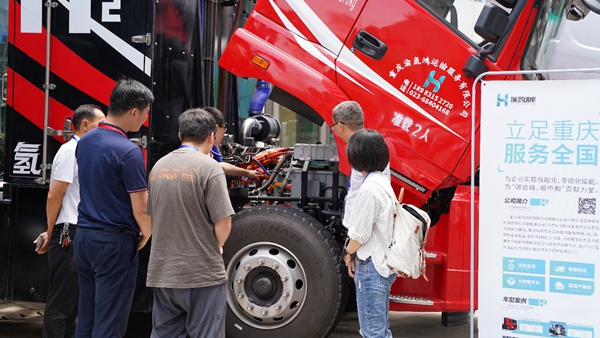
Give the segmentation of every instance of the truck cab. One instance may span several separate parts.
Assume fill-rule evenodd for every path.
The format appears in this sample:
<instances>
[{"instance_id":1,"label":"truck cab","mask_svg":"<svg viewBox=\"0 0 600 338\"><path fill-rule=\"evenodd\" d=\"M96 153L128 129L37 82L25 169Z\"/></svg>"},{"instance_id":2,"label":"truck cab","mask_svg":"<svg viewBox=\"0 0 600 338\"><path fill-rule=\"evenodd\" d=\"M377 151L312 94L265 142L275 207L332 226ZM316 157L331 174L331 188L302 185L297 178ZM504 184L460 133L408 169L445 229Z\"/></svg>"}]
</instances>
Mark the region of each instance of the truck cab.
<instances>
[{"instance_id":1,"label":"truck cab","mask_svg":"<svg viewBox=\"0 0 600 338\"><path fill-rule=\"evenodd\" d=\"M502 329L507 330L517 330L518 326L517 320L510 318L505 317L502 325Z\"/></svg>"},{"instance_id":2,"label":"truck cab","mask_svg":"<svg viewBox=\"0 0 600 338\"><path fill-rule=\"evenodd\" d=\"M537 70L549 67L555 41L567 19L581 20L598 4L591 1L582 2L506 0L489 2L421 0L287 1L258 1L242 27L234 32L219 62L220 66L240 78L258 78L273 85L271 99L316 123L332 125L332 108L342 101L354 100L362 106L365 116L365 127L378 130L385 138L390 150L392 181L395 190L405 189L404 202L418 205L429 212L436 224L431 229L427 246L430 281L398 279L392 288L390 311L441 311L443 325L455 325L466 322L465 312L470 309L469 293L472 288L477 293L477 285L470 285L470 223L471 181L475 181L475 199L478 195L478 175L471 172L471 133L473 127L477 138L479 134L478 108L472 106L475 77L487 71ZM248 311L234 311L237 319L230 322L247 330L287 330L248 316ZM336 138L340 171L347 176L350 171L344 151L345 143ZM547 73L528 76L494 76L496 80L526 79L539 80L547 78ZM475 210L475 239L479 227ZM470 124L475 113L475 126ZM473 166L478 167L478 156ZM474 256L476 271L478 262Z\"/></svg>"}]
</instances>

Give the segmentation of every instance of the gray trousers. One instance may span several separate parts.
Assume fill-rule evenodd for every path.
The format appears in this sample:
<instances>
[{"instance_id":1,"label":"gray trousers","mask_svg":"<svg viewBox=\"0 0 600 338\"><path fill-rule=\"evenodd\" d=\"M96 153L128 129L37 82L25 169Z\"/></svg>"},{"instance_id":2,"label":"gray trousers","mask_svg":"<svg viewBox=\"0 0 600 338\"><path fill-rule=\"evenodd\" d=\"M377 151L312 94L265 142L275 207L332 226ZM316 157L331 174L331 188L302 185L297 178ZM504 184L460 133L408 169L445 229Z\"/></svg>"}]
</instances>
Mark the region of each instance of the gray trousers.
<instances>
[{"instance_id":1,"label":"gray trousers","mask_svg":"<svg viewBox=\"0 0 600 338\"><path fill-rule=\"evenodd\" d=\"M204 288L181 289L163 288L154 288L154 301L152 317L153 328L151 338L167 338L180 337L203 338L225 338L226 288L226 283Z\"/></svg>"}]
</instances>

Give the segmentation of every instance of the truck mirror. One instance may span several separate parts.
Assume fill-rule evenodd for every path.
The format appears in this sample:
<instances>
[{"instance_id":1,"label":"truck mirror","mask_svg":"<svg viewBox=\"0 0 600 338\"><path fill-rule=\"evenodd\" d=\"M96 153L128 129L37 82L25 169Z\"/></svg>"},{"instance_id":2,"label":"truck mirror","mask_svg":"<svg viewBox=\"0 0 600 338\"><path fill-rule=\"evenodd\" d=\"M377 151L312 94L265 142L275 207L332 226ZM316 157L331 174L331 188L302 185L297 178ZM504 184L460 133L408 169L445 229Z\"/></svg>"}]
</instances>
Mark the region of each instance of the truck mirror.
<instances>
[{"instance_id":1,"label":"truck mirror","mask_svg":"<svg viewBox=\"0 0 600 338\"><path fill-rule=\"evenodd\" d=\"M567 20L576 21L577 21L581 20L586 17L590 10L587 6L583 4L582 0L573 0L573 1L569 7L566 16Z\"/></svg>"},{"instance_id":2,"label":"truck mirror","mask_svg":"<svg viewBox=\"0 0 600 338\"><path fill-rule=\"evenodd\" d=\"M490 3L486 3L483 8L475 25L474 30L477 34L487 41L495 43L504 36L504 34L509 22L508 13L503 9Z\"/></svg>"},{"instance_id":3,"label":"truck mirror","mask_svg":"<svg viewBox=\"0 0 600 338\"><path fill-rule=\"evenodd\" d=\"M600 14L600 1L598 0L582 0L586 7L587 7L592 11L597 14Z\"/></svg>"},{"instance_id":4,"label":"truck mirror","mask_svg":"<svg viewBox=\"0 0 600 338\"><path fill-rule=\"evenodd\" d=\"M467 62L463 68L463 70L466 76L470 78L475 78L488 70L488 67L480 57L471 54Z\"/></svg>"}]
</instances>

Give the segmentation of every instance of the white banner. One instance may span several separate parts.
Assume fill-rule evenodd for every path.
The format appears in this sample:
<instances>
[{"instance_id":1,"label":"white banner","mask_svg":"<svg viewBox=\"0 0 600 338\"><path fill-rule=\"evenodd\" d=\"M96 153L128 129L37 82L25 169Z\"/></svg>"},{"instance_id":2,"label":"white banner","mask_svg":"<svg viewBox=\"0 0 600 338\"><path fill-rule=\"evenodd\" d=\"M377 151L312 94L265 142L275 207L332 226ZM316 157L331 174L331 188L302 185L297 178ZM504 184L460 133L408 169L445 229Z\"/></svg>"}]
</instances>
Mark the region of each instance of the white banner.
<instances>
[{"instance_id":1,"label":"white banner","mask_svg":"<svg viewBox=\"0 0 600 338\"><path fill-rule=\"evenodd\" d=\"M566 80L562 81L482 81L481 107L479 257L479 337L523 338L528 337L595 337L595 332L600 332L600 294L596 291L597 269L600 265L600 222L597 204L600 192L600 171L598 159L598 148L600 136L600 80Z\"/></svg>"}]
</instances>

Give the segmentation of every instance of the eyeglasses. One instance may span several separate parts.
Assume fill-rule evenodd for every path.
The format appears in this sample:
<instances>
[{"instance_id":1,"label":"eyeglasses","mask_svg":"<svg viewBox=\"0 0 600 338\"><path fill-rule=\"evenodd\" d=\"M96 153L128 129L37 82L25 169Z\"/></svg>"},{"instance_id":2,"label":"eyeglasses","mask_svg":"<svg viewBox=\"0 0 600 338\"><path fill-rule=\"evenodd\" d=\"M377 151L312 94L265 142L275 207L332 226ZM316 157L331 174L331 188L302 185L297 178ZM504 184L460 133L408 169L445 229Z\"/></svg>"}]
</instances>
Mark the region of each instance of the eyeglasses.
<instances>
[{"instance_id":1,"label":"eyeglasses","mask_svg":"<svg viewBox=\"0 0 600 338\"><path fill-rule=\"evenodd\" d=\"M225 126L218 126L224 130L224 132L227 132L227 127Z\"/></svg>"},{"instance_id":2,"label":"eyeglasses","mask_svg":"<svg viewBox=\"0 0 600 338\"><path fill-rule=\"evenodd\" d=\"M334 126L337 126L335 125L340 124L345 125L345 123L341 121L337 121L339 122L336 122L330 126L330 130L332 131L334 130Z\"/></svg>"}]
</instances>

